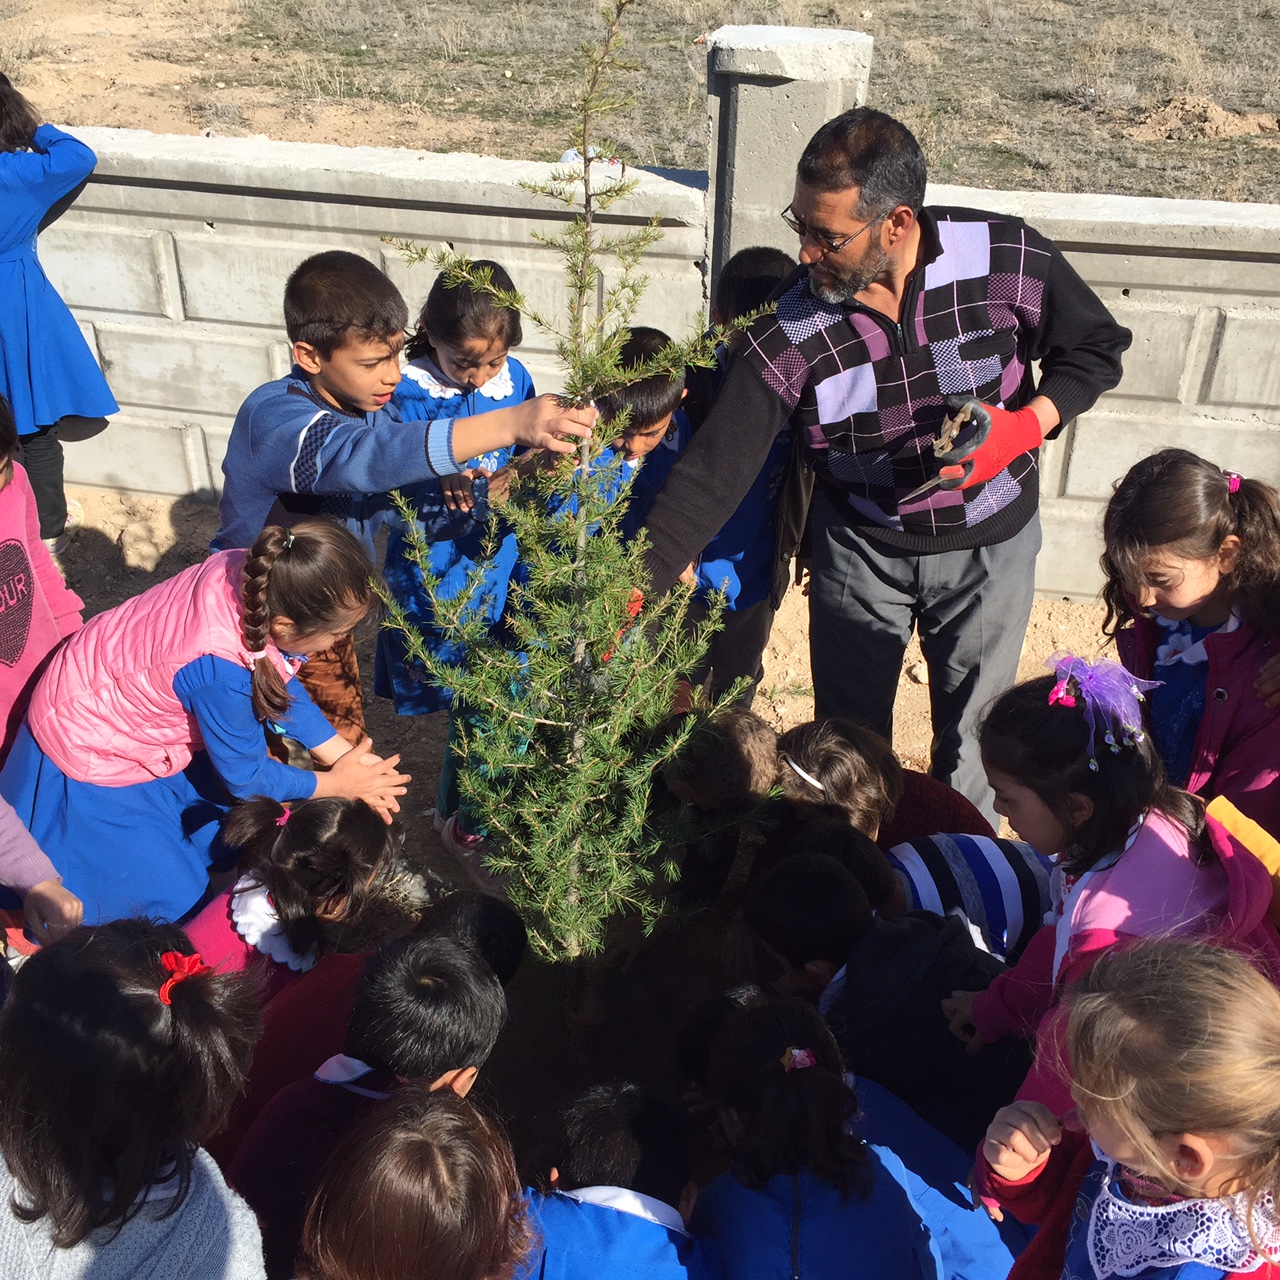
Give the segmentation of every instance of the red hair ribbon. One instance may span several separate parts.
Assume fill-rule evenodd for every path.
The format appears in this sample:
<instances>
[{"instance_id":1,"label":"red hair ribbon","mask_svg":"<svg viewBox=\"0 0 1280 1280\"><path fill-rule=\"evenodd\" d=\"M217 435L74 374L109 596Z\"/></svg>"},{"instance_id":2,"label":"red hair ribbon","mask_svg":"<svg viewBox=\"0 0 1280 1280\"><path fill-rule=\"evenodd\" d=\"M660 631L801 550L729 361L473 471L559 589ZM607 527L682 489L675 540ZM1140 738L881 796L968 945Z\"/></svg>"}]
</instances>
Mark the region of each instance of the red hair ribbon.
<instances>
[{"instance_id":1,"label":"red hair ribbon","mask_svg":"<svg viewBox=\"0 0 1280 1280\"><path fill-rule=\"evenodd\" d=\"M173 987L191 977L213 971L213 967L205 964L200 953L186 954L175 951L169 951L161 954L160 961L163 967L172 975L160 986L158 994L162 1004L171 1005L171 994Z\"/></svg>"}]
</instances>

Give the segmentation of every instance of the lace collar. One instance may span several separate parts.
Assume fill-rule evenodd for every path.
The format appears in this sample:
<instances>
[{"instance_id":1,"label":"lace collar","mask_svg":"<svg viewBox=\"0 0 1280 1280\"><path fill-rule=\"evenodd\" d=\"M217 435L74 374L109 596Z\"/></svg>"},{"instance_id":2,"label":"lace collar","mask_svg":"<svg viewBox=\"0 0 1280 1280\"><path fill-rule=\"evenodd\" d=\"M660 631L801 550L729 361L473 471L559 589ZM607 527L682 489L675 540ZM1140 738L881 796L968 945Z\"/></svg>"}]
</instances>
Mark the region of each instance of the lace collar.
<instances>
[{"instance_id":1,"label":"lace collar","mask_svg":"<svg viewBox=\"0 0 1280 1280\"><path fill-rule=\"evenodd\" d=\"M233 888L230 905L230 915L234 928L243 941L275 962L285 965L295 972L306 972L314 966L317 958L315 954L300 956L290 947L267 891L251 877L247 875L241 877Z\"/></svg>"},{"instance_id":2,"label":"lace collar","mask_svg":"<svg viewBox=\"0 0 1280 1280\"><path fill-rule=\"evenodd\" d=\"M1118 1165L1102 1155L1105 1168L1098 1174L1099 1189L1089 1213L1087 1247L1089 1261L1098 1278L1139 1276L1149 1268L1166 1268L1190 1261L1231 1274L1259 1271L1269 1262L1250 1242L1247 1213L1248 1197L1244 1193L1217 1199L1192 1199L1164 1205L1143 1205L1124 1198L1115 1187ZM1253 1227L1261 1242L1280 1244L1280 1227L1271 1195L1260 1196L1253 1211Z\"/></svg>"},{"instance_id":3,"label":"lace collar","mask_svg":"<svg viewBox=\"0 0 1280 1280\"><path fill-rule=\"evenodd\" d=\"M1170 665L1179 662L1189 665L1194 665L1207 662L1209 657L1204 644L1210 635L1229 634L1241 626L1241 617L1233 610L1227 621L1210 631L1198 641L1193 642L1192 626L1189 620L1171 621L1154 614L1154 620L1162 630L1162 642L1156 647L1156 666Z\"/></svg>"},{"instance_id":4,"label":"lace collar","mask_svg":"<svg viewBox=\"0 0 1280 1280\"><path fill-rule=\"evenodd\" d=\"M422 356L404 366L402 373L420 386L432 397L438 399L450 399L474 392L480 396L492 400L503 400L514 394L514 386L509 360L505 361L498 373L480 387L472 389L460 386L447 377L429 357Z\"/></svg>"}]
</instances>

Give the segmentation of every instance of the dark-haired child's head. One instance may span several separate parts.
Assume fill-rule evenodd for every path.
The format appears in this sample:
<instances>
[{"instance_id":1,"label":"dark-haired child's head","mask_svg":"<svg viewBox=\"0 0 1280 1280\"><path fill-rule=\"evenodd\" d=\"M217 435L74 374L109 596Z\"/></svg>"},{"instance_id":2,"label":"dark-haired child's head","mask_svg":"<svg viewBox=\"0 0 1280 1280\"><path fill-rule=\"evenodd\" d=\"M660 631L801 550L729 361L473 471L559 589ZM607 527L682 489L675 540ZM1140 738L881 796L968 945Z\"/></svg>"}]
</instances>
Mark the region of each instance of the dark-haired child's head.
<instances>
[{"instance_id":1,"label":"dark-haired child's head","mask_svg":"<svg viewBox=\"0 0 1280 1280\"><path fill-rule=\"evenodd\" d=\"M562 1113L563 1142L557 1187L564 1190L601 1186L622 1187L678 1207L691 1167L685 1111L673 1103L643 1090L637 1084L624 1082L590 1087Z\"/></svg>"},{"instance_id":2,"label":"dark-haired child's head","mask_svg":"<svg viewBox=\"0 0 1280 1280\"><path fill-rule=\"evenodd\" d=\"M475 949L485 960L504 988L514 979L527 948L527 930L521 917L507 902L492 895L475 890L461 890L449 894L426 908L421 915L416 933L451 938Z\"/></svg>"},{"instance_id":3,"label":"dark-haired child's head","mask_svg":"<svg viewBox=\"0 0 1280 1280\"><path fill-rule=\"evenodd\" d=\"M377 899L377 892L397 862L396 830L363 801L331 797L284 805L274 800L258 799L237 806L222 824L222 839L229 847L240 850L239 874L267 891L290 948L301 957L352 948L343 945L346 938L359 944L364 914Z\"/></svg>"},{"instance_id":4,"label":"dark-haired child's head","mask_svg":"<svg viewBox=\"0 0 1280 1280\"><path fill-rule=\"evenodd\" d=\"M817 994L846 962L851 951L873 927L873 913L865 892L855 876L835 859L818 854L803 854L784 859L758 880L747 897L743 908L746 924L776 959L784 964L793 984Z\"/></svg>"},{"instance_id":5,"label":"dark-haired child's head","mask_svg":"<svg viewBox=\"0 0 1280 1280\"><path fill-rule=\"evenodd\" d=\"M872 908L881 914L902 895L901 885L883 850L868 836L848 822L841 820L822 819L798 825L788 847L788 856L817 855L832 858L848 870L861 885Z\"/></svg>"},{"instance_id":6,"label":"dark-haired child's head","mask_svg":"<svg viewBox=\"0 0 1280 1280\"><path fill-rule=\"evenodd\" d=\"M434 1280L510 1280L528 1257L532 1241L510 1144L498 1125L451 1091L432 1091L419 1082L398 1087L390 1100L372 1112L333 1154L309 1209L303 1234L299 1280L416 1280L428 1274Z\"/></svg>"},{"instance_id":7,"label":"dark-haired child's head","mask_svg":"<svg viewBox=\"0 0 1280 1280\"><path fill-rule=\"evenodd\" d=\"M1077 696L1075 707L1049 701L1057 679L1052 674L1019 684L999 697L986 714L979 735L984 768L995 795L995 810L1007 819L1019 837L1047 856L1062 853L1064 867L1079 874L1102 857L1123 848L1130 828L1148 809L1155 808L1182 822L1197 836L1203 825L1202 813L1192 799L1169 785L1150 733L1114 752L1103 742L1101 725L1095 742L1086 719L1084 699Z\"/></svg>"},{"instance_id":8,"label":"dark-haired child's head","mask_svg":"<svg viewBox=\"0 0 1280 1280\"><path fill-rule=\"evenodd\" d=\"M625 416L627 424L615 433L614 446L632 460L643 458L659 446L671 427L671 419L685 397L684 374L682 370L674 376L659 372L643 377L598 398L602 434ZM633 327L621 349L618 364L623 372L638 370L658 356L672 340L660 330L646 327Z\"/></svg>"},{"instance_id":9,"label":"dark-haired child's head","mask_svg":"<svg viewBox=\"0 0 1280 1280\"><path fill-rule=\"evenodd\" d=\"M284 298L285 321L295 363L307 374L313 388L329 403L348 412L367 413L382 408L389 400L400 379L399 360L409 311L398 289L378 267L359 255L343 250L330 250L309 257L296 268L287 281Z\"/></svg>"},{"instance_id":10,"label":"dark-haired child's head","mask_svg":"<svg viewBox=\"0 0 1280 1280\"><path fill-rule=\"evenodd\" d=\"M19 1187L18 1217L31 1222L48 1217L54 1244L72 1247L98 1228L120 1226L143 1207L145 1192L156 1183L176 1178L175 1212L188 1193L195 1147L219 1131L243 1085L260 1022L254 979L207 969L188 975L192 945L181 928L136 919L79 928L34 954L20 969L0 1016L0 1151Z\"/></svg>"},{"instance_id":11,"label":"dark-haired child's head","mask_svg":"<svg viewBox=\"0 0 1280 1280\"><path fill-rule=\"evenodd\" d=\"M513 308L503 306L485 289L466 283L449 284L443 271L437 276L419 314L416 328L405 345L405 355L411 360L428 357L447 378L460 386L480 388L501 372L510 350L522 342L521 314ZM481 259L470 264L474 272L494 288L510 294L516 291L511 277L497 262Z\"/></svg>"},{"instance_id":12,"label":"dark-haired child's head","mask_svg":"<svg viewBox=\"0 0 1280 1280\"><path fill-rule=\"evenodd\" d=\"M710 1060L716 1039L725 1021L743 1010L760 1006L775 998L766 988L754 983L742 983L700 1002L679 1027L676 1042L676 1058L681 1075L700 1089L705 1089Z\"/></svg>"},{"instance_id":13,"label":"dark-haired child's head","mask_svg":"<svg viewBox=\"0 0 1280 1280\"><path fill-rule=\"evenodd\" d=\"M0 153L30 149L35 133L40 124L40 117L30 103L4 74L0 72Z\"/></svg>"},{"instance_id":14,"label":"dark-haired child's head","mask_svg":"<svg viewBox=\"0 0 1280 1280\"><path fill-rule=\"evenodd\" d=\"M500 983L486 961L469 946L452 938L415 934L384 946L368 960L356 991L345 1042L346 1054L405 1080L422 1080L436 1088L449 1088L464 1096L489 1056L506 1019L506 1000Z\"/></svg>"},{"instance_id":15,"label":"dark-haired child's head","mask_svg":"<svg viewBox=\"0 0 1280 1280\"><path fill-rule=\"evenodd\" d=\"M795 998L775 1000L737 1014L725 1022L712 1053L707 1090L716 1107L734 1158L734 1173L748 1188L759 1189L780 1174L797 1175L803 1168L840 1189L845 1194L870 1192L871 1168L863 1142L847 1132L847 1122L856 1112L856 1099L844 1076L844 1067L834 1039L815 1008Z\"/></svg>"},{"instance_id":16,"label":"dark-haired child's head","mask_svg":"<svg viewBox=\"0 0 1280 1280\"><path fill-rule=\"evenodd\" d=\"M725 325L751 314L765 306L779 283L798 268L796 259L780 250L764 246L756 246L737 251L722 267L714 287L710 318L716 323Z\"/></svg>"},{"instance_id":17,"label":"dark-haired child's head","mask_svg":"<svg viewBox=\"0 0 1280 1280\"><path fill-rule=\"evenodd\" d=\"M668 787L678 799L703 812L747 812L767 798L778 781L777 734L763 719L749 711L731 708L699 723L677 758L668 765L665 774Z\"/></svg>"},{"instance_id":18,"label":"dark-haired child's head","mask_svg":"<svg viewBox=\"0 0 1280 1280\"><path fill-rule=\"evenodd\" d=\"M801 817L844 818L874 840L882 827L890 818L903 792L902 768L888 743L872 730L852 720L831 718L799 725L781 736L778 743L780 761L779 778L786 798Z\"/></svg>"}]
</instances>

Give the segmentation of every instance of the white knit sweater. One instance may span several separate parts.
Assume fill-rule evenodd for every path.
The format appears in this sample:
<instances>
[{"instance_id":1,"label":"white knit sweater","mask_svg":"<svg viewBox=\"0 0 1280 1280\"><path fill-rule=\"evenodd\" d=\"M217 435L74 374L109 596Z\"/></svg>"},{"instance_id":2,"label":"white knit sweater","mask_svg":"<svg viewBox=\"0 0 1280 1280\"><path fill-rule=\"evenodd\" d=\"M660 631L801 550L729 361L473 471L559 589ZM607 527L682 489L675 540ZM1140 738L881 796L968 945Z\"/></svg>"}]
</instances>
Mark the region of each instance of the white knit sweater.
<instances>
[{"instance_id":1,"label":"white knit sweater","mask_svg":"<svg viewBox=\"0 0 1280 1280\"><path fill-rule=\"evenodd\" d=\"M196 1153L189 1195L177 1213L158 1221L147 1206L109 1243L94 1243L93 1237L70 1249L55 1248L49 1241L47 1219L26 1225L15 1217L10 1206L18 1188L5 1163L0 1159L0 1276L7 1280L265 1280L260 1230L251 1208L227 1185L213 1159L201 1149ZM157 1200L157 1208L163 1210L165 1203Z\"/></svg>"}]
</instances>

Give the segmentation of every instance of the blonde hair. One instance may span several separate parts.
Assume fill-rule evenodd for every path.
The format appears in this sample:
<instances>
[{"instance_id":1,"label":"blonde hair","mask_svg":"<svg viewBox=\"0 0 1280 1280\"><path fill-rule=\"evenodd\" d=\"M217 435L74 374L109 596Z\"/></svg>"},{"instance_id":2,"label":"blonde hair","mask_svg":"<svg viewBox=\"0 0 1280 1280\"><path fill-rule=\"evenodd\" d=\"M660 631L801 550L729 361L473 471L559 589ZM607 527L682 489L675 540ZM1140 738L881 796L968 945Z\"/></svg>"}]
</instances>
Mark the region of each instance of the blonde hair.
<instances>
[{"instance_id":1,"label":"blonde hair","mask_svg":"<svg viewBox=\"0 0 1280 1280\"><path fill-rule=\"evenodd\" d=\"M1229 1136L1237 1169L1230 1192L1249 1191L1249 1218L1258 1197L1277 1193L1280 1176L1280 992L1240 954L1190 940L1154 940L1104 956L1071 992L1068 1048L1077 1101L1087 1117L1107 1116L1133 1144L1171 1190L1188 1190L1158 1143L1161 1135L1187 1133Z\"/></svg>"}]
</instances>

